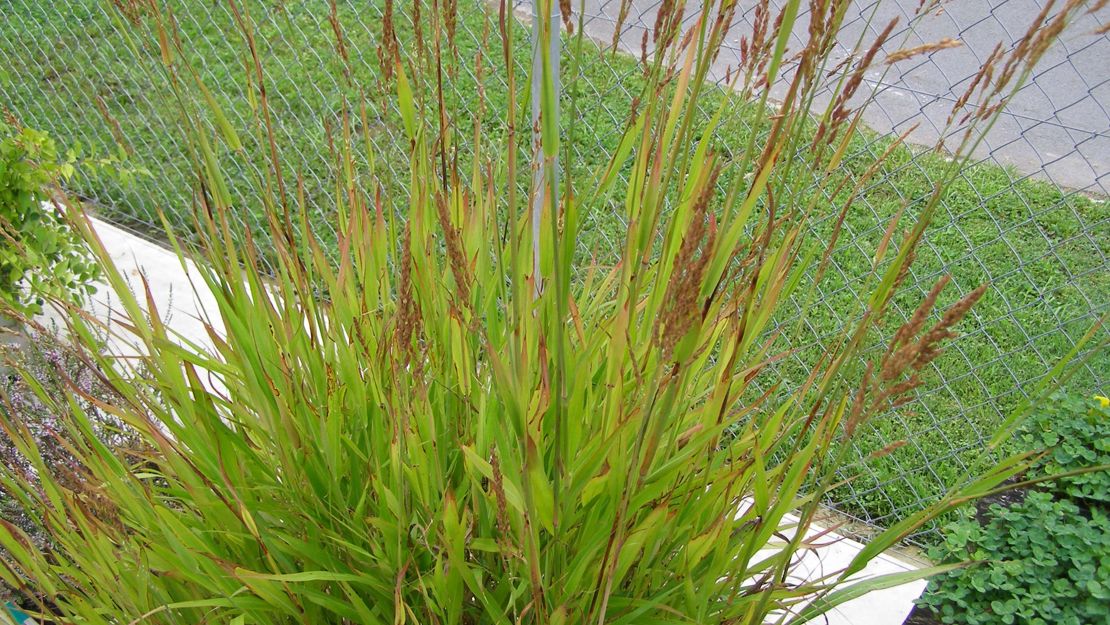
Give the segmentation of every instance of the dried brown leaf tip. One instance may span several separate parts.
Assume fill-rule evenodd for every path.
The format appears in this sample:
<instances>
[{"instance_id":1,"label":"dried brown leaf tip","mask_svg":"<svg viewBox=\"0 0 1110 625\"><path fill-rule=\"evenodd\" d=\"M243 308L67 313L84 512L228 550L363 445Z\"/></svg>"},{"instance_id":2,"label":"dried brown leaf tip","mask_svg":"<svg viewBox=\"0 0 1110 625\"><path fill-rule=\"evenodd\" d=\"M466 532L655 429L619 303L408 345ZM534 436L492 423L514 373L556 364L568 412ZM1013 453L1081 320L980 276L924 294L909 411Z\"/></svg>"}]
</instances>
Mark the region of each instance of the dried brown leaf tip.
<instances>
[{"instance_id":1,"label":"dried brown leaf tip","mask_svg":"<svg viewBox=\"0 0 1110 625\"><path fill-rule=\"evenodd\" d=\"M888 55L885 61L888 65L913 58L925 54L929 54L941 50L955 48L963 46L962 42L952 38L945 38L938 41L896 51Z\"/></svg>"}]
</instances>

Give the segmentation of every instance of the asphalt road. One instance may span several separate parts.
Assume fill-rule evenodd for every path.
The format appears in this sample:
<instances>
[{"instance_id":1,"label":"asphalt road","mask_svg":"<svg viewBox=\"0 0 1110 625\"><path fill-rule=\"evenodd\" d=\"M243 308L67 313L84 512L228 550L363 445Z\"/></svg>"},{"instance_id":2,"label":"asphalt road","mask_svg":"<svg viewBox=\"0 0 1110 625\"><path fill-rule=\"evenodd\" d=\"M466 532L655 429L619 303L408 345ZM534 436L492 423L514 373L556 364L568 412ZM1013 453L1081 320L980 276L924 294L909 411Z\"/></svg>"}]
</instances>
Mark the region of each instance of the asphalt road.
<instances>
[{"instance_id":1,"label":"asphalt road","mask_svg":"<svg viewBox=\"0 0 1110 625\"><path fill-rule=\"evenodd\" d=\"M1033 79L1020 92L990 132L977 154L1011 166L1022 174L1046 178L1060 186L1110 196L1110 34L1094 35L1094 31L1110 21L1110 6L1096 15L1083 15L1042 60ZM869 73L868 80L877 90L875 101L865 112L865 121L876 131L899 133L918 123L910 141L933 146L953 104L998 41L1009 47L1019 40L1046 0L953 0L944 4L944 12L921 19L912 30L905 28L886 45L885 53L950 37L960 40L964 45L897 64L883 77L883 65ZM841 33L839 55L844 57L865 27L865 41L870 42L892 17L899 17L901 26L907 23L919 0L858 0ZM652 27L661 0L633 0L618 45L623 51L639 56L642 33ZM585 0L586 33L602 42L611 42L621 0ZM719 78L727 66L738 64L740 36L750 33L756 0L741 0L735 23L714 69ZM799 17L790 47L800 49L809 20L807 12ZM694 24L701 1L690 0L685 16L687 26ZM864 15L877 11L870 26L865 25ZM784 0L772 0L772 5L781 6ZM572 0L576 12L580 0ZM516 0L527 7L532 2Z\"/></svg>"}]
</instances>

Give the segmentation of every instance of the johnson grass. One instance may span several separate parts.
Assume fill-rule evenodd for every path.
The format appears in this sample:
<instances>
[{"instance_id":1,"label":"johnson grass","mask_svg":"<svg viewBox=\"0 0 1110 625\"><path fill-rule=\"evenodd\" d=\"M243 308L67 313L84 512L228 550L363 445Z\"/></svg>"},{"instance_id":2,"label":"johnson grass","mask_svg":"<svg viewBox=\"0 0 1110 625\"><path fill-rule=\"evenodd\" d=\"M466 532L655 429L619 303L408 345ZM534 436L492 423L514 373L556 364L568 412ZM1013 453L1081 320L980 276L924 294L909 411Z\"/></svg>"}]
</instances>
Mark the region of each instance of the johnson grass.
<instances>
[{"instance_id":1,"label":"johnson grass","mask_svg":"<svg viewBox=\"0 0 1110 625\"><path fill-rule=\"evenodd\" d=\"M892 159L896 144L849 170L859 113L851 105L894 23L836 70L828 62L850 1L813 2L814 20L792 76L781 74L798 0L777 17L761 2L757 28L732 83L741 101L754 100L748 140L726 151L716 130L735 121L733 97L713 96L705 82L715 52L727 36L737 4L708 5L693 29L682 33L682 4L665 2L651 37L656 54L642 60L636 100L600 164L583 163L572 141L591 102L572 86L566 107L557 100L548 58L533 77L512 63L490 75L510 85L501 106L450 103L443 80L492 55L511 59L528 41L505 7L486 23L475 55L458 46L459 18L454 2L427 5L408 33L388 2L380 22L375 94L359 89L350 71L354 50L332 4L333 60L351 89L328 132L326 153L338 173L329 203L307 192L303 164L283 152L260 38L269 13L229 1L250 115L238 127L207 85L172 7L145 0L112 3L128 49L158 60L149 78L173 99L180 156L191 171L190 238L170 237L183 262L190 256L219 310L207 319L211 350L177 336L113 262L76 200L65 213L90 246L116 297L119 318L109 324L60 301L75 356L96 371L112 399L90 404L118 420L131 443L112 448L93 430L87 394L74 384L63 393L46 392L30 368L13 370L58 419L70 462L50 466L16 410L0 410L0 427L22 460L0 468L0 484L34 530L0 522L0 579L43 619L100 623L552 623L803 623L863 593L962 566L953 564L855 581L871 560L950 511L1019 477L1036 455L1005 455L998 446L1021 413L992 433L993 447L959 483L878 533L840 570L805 578L799 560L821 537L813 523L831 493L865 468L852 460L869 429L930 385L929 372L991 287L985 282L952 294L953 275L939 275L923 292L911 287L926 231L996 113L1083 4L1075 0L1031 26L1020 47L989 61L966 96L974 108L945 130L954 152L914 203L901 204L883 228L867 261L846 277L859 295L813 351L790 341L835 300L828 292L859 196ZM407 185L391 179L371 122L385 106L397 112ZM625 225L611 259L581 252L588 218L616 209ZM101 332L135 343L138 355L118 357L102 352ZM785 99L772 112L763 85L788 82ZM516 84L539 83L536 121ZM828 107L812 107L812 95L828 79L836 86ZM868 455L888 458L905 445L895 440ZM564 161L562 177L530 163ZM591 53L580 38L570 67ZM798 171L821 172L815 192Z\"/></svg>"},{"instance_id":2,"label":"johnson grass","mask_svg":"<svg viewBox=\"0 0 1110 625\"><path fill-rule=\"evenodd\" d=\"M1110 252L1110 228L1089 228L1105 222L1106 202L1068 193L993 166L977 166L947 185L913 269L917 292L896 303L895 314L905 314L941 273L952 273L952 291L968 292L988 280L992 285L966 323L957 345L922 373L927 382L924 398L869 423L859 445L861 457L896 440L909 444L870 465L868 473L837 494L838 507L880 523L891 523L962 478L977 455L980 441L1022 397L1022 389L1068 351L1087 326L1078 318L1110 301L1110 277L1100 263ZM151 56L137 63L122 35L129 27L96 0L68 3L69 18L61 21L49 3L15 2L0 8L0 78L4 86L3 102L28 124L49 130L60 139L95 147L126 145L131 160L154 174L127 186L111 180L87 180L77 190L96 199L103 215L143 228L159 225L158 208L187 235L195 186L170 92L150 78L159 63ZM335 140L346 103L364 96L377 105L367 117L351 116L355 133L368 132L376 160L374 171L388 198L411 184L402 120L380 74L378 21L383 4L336 7L349 59L338 54L327 2L247 3L255 18L257 42L264 57L276 136L291 187L299 173L309 217L327 254L335 254L338 229ZM777 365L786 385L802 383L809 363L857 305L865 275L890 219L907 203L910 218L948 166L940 156L914 156L915 148L896 147L847 217L841 241L804 326L785 328L790 343L803 349ZM586 40L576 84L580 100L567 164L581 181L595 175L618 144L644 77L634 58L604 52ZM226 4L195 2L174 6L187 57L196 64L230 121L244 125L258 112L240 52L242 37ZM483 113L483 131L492 138L505 136L501 112L508 105L504 63L497 49L496 15L477 5L461 3L455 40L461 60L444 93L448 110ZM274 259L263 214L250 199L267 150L244 133L249 159L234 159L226 165L229 187L240 201L235 217L253 224L264 258ZM703 128L721 98L730 98L730 108L710 138L714 151L739 155L751 137L758 104L712 91L704 94L693 124ZM576 250L581 261L595 255L604 263L617 257L628 227L615 200L582 215ZM860 176L891 141L860 130L842 165ZM820 198L813 212L811 243L830 235L837 201ZM1098 381L1085 372L1067 382L1079 393L1095 392ZM522 44L510 51L520 73L528 66L530 49ZM467 128L451 137L463 152L471 148L473 134ZM568 38L563 65L565 82L576 51ZM398 31L404 45L411 46L413 34L400 15ZM805 150L797 154L799 175L813 167ZM1110 370L1110 355L1092 361L1093 371ZM356 151L352 157L365 171L366 151ZM522 80L516 98L528 93ZM527 30L516 31L526 44Z\"/></svg>"}]
</instances>

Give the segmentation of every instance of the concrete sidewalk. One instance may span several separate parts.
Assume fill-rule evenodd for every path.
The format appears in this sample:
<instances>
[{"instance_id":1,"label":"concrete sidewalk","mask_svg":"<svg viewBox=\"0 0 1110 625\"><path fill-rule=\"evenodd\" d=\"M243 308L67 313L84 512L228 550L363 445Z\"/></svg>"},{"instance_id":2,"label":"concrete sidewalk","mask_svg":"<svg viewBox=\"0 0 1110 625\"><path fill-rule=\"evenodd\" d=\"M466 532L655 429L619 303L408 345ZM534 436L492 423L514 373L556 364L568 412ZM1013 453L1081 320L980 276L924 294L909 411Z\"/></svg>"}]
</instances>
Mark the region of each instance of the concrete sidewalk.
<instances>
[{"instance_id":1,"label":"concrete sidewalk","mask_svg":"<svg viewBox=\"0 0 1110 625\"><path fill-rule=\"evenodd\" d=\"M144 276L150 290L153 302L163 322L183 339L211 352L213 345L203 322L208 318L221 330L217 303L191 261L186 261L187 271L173 251L126 230L97 219L92 219L94 229L138 300L144 303L143 286ZM104 281L95 284L97 290L84 307L111 328L124 317L119 308L119 297ZM126 333L112 332L107 338L107 351L112 355L124 357L140 354L138 348L124 337ZM63 328L65 323L56 311L48 310L35 320L45 326Z\"/></svg>"},{"instance_id":2,"label":"concrete sidewalk","mask_svg":"<svg viewBox=\"0 0 1110 625\"><path fill-rule=\"evenodd\" d=\"M864 119L869 127L882 134L899 134L919 123L908 139L921 146L934 145L953 105L999 41L1007 50L1019 41L1044 4L1044 0L976 0L944 3L942 12L922 18L912 29L907 27L920 0L886 0L879 2L857 0L846 19L833 60L845 59L860 36L867 47L893 17L900 23L878 56L880 60L893 51L952 37L964 45L889 66L879 63L868 72L861 92L873 87L876 100L865 110ZM1098 194L1110 193L1110 58L1110 34L1094 32L1104 25L1108 11L1082 15L1044 55L1031 81L1020 90L974 155L978 158L992 157L998 164L1011 165L1022 174L1045 178L1058 186ZM639 59L642 35L652 30L661 0L632 0L617 45L621 51ZM740 0L732 28L710 75L715 80L723 79L727 67L740 64L739 38L751 35L756 0ZM612 42L622 0L584 0L584 33L607 48ZM808 3L804 2L789 41L788 57L803 46L809 25ZM683 28L692 28L703 4L700 0L686 0ZM784 67L784 76L771 90L772 97L784 95L791 70L788 62ZM517 12L531 15L532 0L513 0ZM771 0L772 19L784 5L786 0ZM814 106L824 107L829 101L829 92L818 95ZM576 24L579 2L572 4Z\"/></svg>"}]
</instances>

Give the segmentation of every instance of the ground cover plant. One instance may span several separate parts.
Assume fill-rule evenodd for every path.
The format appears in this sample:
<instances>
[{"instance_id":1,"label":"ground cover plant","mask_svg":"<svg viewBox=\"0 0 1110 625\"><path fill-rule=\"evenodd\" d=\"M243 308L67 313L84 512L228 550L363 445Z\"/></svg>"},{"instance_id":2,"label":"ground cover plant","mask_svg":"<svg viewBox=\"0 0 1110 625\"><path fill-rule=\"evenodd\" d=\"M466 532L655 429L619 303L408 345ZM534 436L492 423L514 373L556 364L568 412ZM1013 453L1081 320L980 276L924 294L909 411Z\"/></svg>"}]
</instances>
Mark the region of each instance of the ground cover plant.
<instances>
[{"instance_id":1,"label":"ground cover plant","mask_svg":"<svg viewBox=\"0 0 1110 625\"><path fill-rule=\"evenodd\" d=\"M76 354L93 364L118 401L107 408L150 449L141 462L121 458L93 435L77 389L37 397L63 417L73 453L106 513L47 471L34 438L6 411L0 422L36 477L0 467L0 484L32 511L50 546L43 550L13 524L0 524L0 577L49 618L94 623L596 623L802 623L866 591L961 566L955 564L858 582L847 581L873 558L929 521L996 488L1028 466L1026 452L986 462L983 471L873 538L846 569L812 580L797 575L821 502L840 482L860 432L924 383L923 375L987 288L947 301L945 275L918 298L904 288L929 220L960 173L965 154L1083 2L1032 24L1023 45L986 66L948 132L954 155L922 199L887 222L875 253L857 277L865 294L794 385L776 367L800 353L782 341L787 327L805 325L828 273L837 236L858 195L897 147L859 173L844 167L858 113L851 106L879 44L863 41L853 62L837 67L828 62L836 30L851 3L813 2L815 18L781 106L752 108L753 131L739 151L723 152L713 139L733 100L706 95L705 76L737 5L713 7L685 34L680 4L669 4L651 36L657 53L642 60L640 104L624 122L613 150L595 173L578 177L572 141L562 142L550 71L542 71L535 136L527 101L512 87L501 110L457 110L422 77L449 75L473 60L452 47L459 19L452 3L423 5L420 36L402 39L389 11L381 26L379 93L351 95L329 137L340 176L333 199L334 232L312 221L314 201L279 148L257 33L264 25L244 4L228 3L243 46L237 54L255 102L245 131L237 129L194 67L168 6L153 2L120 3L128 44L161 60L160 86L173 94L192 180L195 247L175 238L217 300L210 352L177 337L117 270L75 201L68 206L71 220L92 246L125 320L108 328L69 307ZM734 77L741 99L761 100L784 66L786 39L800 2L778 16L766 12ZM397 109L411 178L401 194L380 172L367 113L384 101ZM618 263L582 261L578 234L592 218L616 204L625 223ZM826 213L796 170L817 167L839 213L829 237L812 242L808 225ZM510 58L528 39L502 5L482 53ZM92 338L102 329L138 345L141 356L113 359ZM826 109L811 110L812 92L828 80L840 94ZM565 166L558 185L551 167L529 187L533 164L559 155ZM231 175L242 164L262 163L246 193ZM268 249L236 216L261 215ZM343 29L336 27L333 60L350 56ZM502 76L510 86L530 82L509 63ZM904 322L887 317L900 300L913 308ZM562 111L572 122L587 103L576 97ZM697 126L699 103L711 105L709 120ZM498 119L499 132L485 132L487 116Z\"/></svg>"},{"instance_id":2,"label":"ground cover plant","mask_svg":"<svg viewBox=\"0 0 1110 625\"><path fill-rule=\"evenodd\" d=\"M1013 181L1014 173L985 164L970 169L947 186L918 255L912 281L921 296L942 273L953 273L952 299L987 281L993 282L954 349L923 372L931 387L927 402L913 402L870 424L855 458L861 462L873 449L901 439L910 443L871 463L870 471L830 497L839 509L880 524L891 524L972 470L985 436L1021 398L1020 389L1066 353L1087 328L1080 320L1094 303L1110 301L1110 278L1100 265L1110 252L1110 229L1090 226L1105 223L1106 203L1031 180ZM77 0L63 4L17 1L0 6L0 101L60 137L106 148L122 145L132 161L158 174L129 184L112 177L88 177L72 187L97 200L104 216L144 229L160 225L159 208L184 236L191 227L192 172L179 156L185 150L174 98L163 83L150 79L158 54L135 57L126 41L131 19L142 20L142 10L120 15L105 0ZM290 183L299 176L306 197L307 215L326 253L336 254L338 160L329 145L341 124L345 103L365 93L373 102L365 118L353 112L350 125L373 145L376 178L391 195L404 192L409 182L407 146L401 118L385 88L378 53L384 2L330 4L322 0L276 2L249 0L239 3L253 15L255 44L264 58L273 128ZM787 339L804 353L780 364L783 376L798 384L805 379L806 365L837 332L866 290L861 281L883 241L887 222L902 210L912 216L946 170L945 158L898 145L854 201L860 209L849 213L807 325L784 328ZM617 145L644 80L635 58L607 51L587 38L578 56L575 45L565 45L564 75L577 68L581 76L571 87L590 105L577 107L575 132L564 137L572 157L563 161L581 181L601 171ZM230 123L242 130L256 114L257 98L242 66L242 35L226 2L172 2L186 57L196 66ZM508 100L504 55L484 53L497 38L495 5L464 1L458 4L453 44L466 61L442 77L447 109L483 113L483 135L505 136L500 115ZM229 190L242 208L234 217L251 225L265 258L275 258L264 215L250 199L268 149L244 132L245 157L226 164ZM709 122L717 98L731 97L730 111L717 124L710 142L722 154L740 154L758 129L756 103L709 89L691 123L700 130ZM610 261L619 255L626 227L619 202L582 215L578 253ZM860 177L892 142L858 129L840 165ZM812 243L830 236L840 201L818 197L810 223ZM404 52L416 44L409 2L393 6L395 31ZM1087 393L1100 383L1086 371L1069 382L1074 391ZM518 44L510 53L518 73L529 66L530 47ZM795 175L812 176L821 169L803 148ZM472 133L458 132L451 139L460 149L472 149ZM907 317L915 307L911 297L893 307L892 314ZM1091 370L1110 370L1110 355L1101 355ZM336 26L342 34L347 57L336 54ZM367 150L357 150L352 157L365 168ZM527 83L516 82L518 102L526 96ZM528 33L518 22L519 38L526 41ZM816 122L802 132L816 133Z\"/></svg>"},{"instance_id":3,"label":"ground cover plant","mask_svg":"<svg viewBox=\"0 0 1110 625\"><path fill-rule=\"evenodd\" d=\"M1085 624L1105 620L1110 593L1110 426L1110 401L1071 396L1058 396L1038 408L1023 428L1018 439L1025 448L1048 451L1029 471L1028 478L1054 478L1032 489L1011 493L995 503L980 502L977 515L969 515L944 528L945 542L932 550L931 556L941 563L972 559L983 564L936 577L931 582L920 604L934 610L939 621L947 624L1036 623ZM1092 472L1070 475L1073 471L1097 469Z\"/></svg>"}]
</instances>

